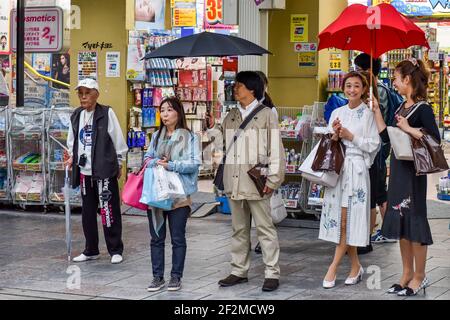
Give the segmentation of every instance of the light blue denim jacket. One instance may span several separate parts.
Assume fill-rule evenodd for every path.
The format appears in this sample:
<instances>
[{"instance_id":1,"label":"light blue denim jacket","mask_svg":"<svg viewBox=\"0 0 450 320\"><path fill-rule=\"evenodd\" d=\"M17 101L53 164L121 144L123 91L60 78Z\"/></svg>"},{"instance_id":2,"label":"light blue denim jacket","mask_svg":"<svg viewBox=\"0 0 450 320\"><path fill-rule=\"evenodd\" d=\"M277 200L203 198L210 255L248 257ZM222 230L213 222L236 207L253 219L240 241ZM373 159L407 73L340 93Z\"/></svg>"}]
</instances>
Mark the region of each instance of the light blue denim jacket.
<instances>
[{"instance_id":1,"label":"light blue denim jacket","mask_svg":"<svg viewBox=\"0 0 450 320\"><path fill-rule=\"evenodd\" d=\"M186 195L191 195L198 191L198 185L197 185L199 170L202 161L201 157L199 141L197 135L191 132L190 134L190 138L183 148L182 155L178 152L172 153L171 159L168 163L168 170L173 171L178 173L184 188ZM157 161L160 160L157 155L157 151L155 148L155 143L158 132L157 130L152 136L149 148L143 159L152 158L146 167L151 167L155 166ZM177 129L172 136L171 140L176 137Z\"/></svg>"}]
</instances>

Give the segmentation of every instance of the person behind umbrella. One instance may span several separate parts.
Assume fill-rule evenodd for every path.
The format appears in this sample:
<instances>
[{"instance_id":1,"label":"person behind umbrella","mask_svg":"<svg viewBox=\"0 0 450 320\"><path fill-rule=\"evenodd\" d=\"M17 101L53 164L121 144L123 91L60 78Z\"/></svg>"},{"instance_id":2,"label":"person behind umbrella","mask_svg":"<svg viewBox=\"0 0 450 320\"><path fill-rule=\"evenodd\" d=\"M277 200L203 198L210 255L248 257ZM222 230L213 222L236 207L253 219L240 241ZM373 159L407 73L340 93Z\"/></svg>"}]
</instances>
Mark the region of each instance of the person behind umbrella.
<instances>
[{"instance_id":1,"label":"person behind umbrella","mask_svg":"<svg viewBox=\"0 0 450 320\"><path fill-rule=\"evenodd\" d=\"M181 101L174 97L163 99L160 106L161 125L158 131L153 134L148 151L145 155L145 159L152 158L146 167L162 166L166 170L178 173L187 198L175 203L170 211L162 211L161 209L153 208L147 212L151 238L151 255L153 275L153 279L147 290L152 292L160 290L165 286L164 273L165 261L164 263L165 253L166 223L167 219L172 243L172 265L171 276L167 290L174 291L181 289L181 281L183 274L187 246L186 241L186 226L187 220L191 213L192 202L190 196L198 190L197 183L201 157L199 141L197 135L190 131L187 125L183 106Z\"/></svg>"},{"instance_id":2,"label":"person behind umbrella","mask_svg":"<svg viewBox=\"0 0 450 320\"><path fill-rule=\"evenodd\" d=\"M268 93L267 91L268 87L268 79L264 72L260 71L255 71L261 78L263 80L264 84L264 95L263 97L260 101L260 103L265 105L270 108L275 115L277 119L279 118L278 114L277 109L272 99ZM260 242L259 241L256 245L254 250L257 254L261 254L262 252L260 244Z\"/></svg>"},{"instance_id":3,"label":"person behind umbrella","mask_svg":"<svg viewBox=\"0 0 450 320\"><path fill-rule=\"evenodd\" d=\"M387 210L384 218L381 232L383 236L400 240L400 249L403 266L403 271L399 282L389 288L388 293L404 296L416 295L421 289L425 290L429 283L425 273L428 246L433 243L430 227L427 218L426 198L427 194L427 175L416 176L414 161L407 161L397 160L392 152L390 163L390 175L388 191ZM394 86L401 95L405 96L406 100L397 111L397 122L392 124L416 139L422 138L423 134L418 128L423 128L438 141L441 141L432 107L426 102L427 96L427 89L430 73L422 61L412 58L401 62L396 67L394 73ZM374 113L378 129L384 142L390 141L382 113L378 104L374 102Z\"/></svg>"},{"instance_id":4,"label":"person behind umbrella","mask_svg":"<svg viewBox=\"0 0 450 320\"><path fill-rule=\"evenodd\" d=\"M258 238L261 245L265 267L265 280L262 287L262 291L272 291L278 289L280 276L279 257L280 252L277 232L272 220L270 210L270 198L274 190L278 189L284 180L285 162L284 150L279 129L278 119L268 107L264 107L254 116L237 140L226 158L223 177L224 191L228 198L232 213L231 265L232 269L229 276L219 281L219 285L224 287L233 286L248 281L248 271L250 267L250 244L251 216L255 220ZM234 95L240 106L230 110L219 129L222 133L224 144L228 149L236 131L247 116L260 106L260 101L264 94L264 83L258 74L252 71L244 71L237 74L234 90ZM268 164L267 180L261 196L256 186L247 172L257 164Z\"/></svg>"},{"instance_id":5,"label":"person behind umbrella","mask_svg":"<svg viewBox=\"0 0 450 320\"><path fill-rule=\"evenodd\" d=\"M342 86L344 93L349 101L347 105L334 110L331 115L328 127L333 134L333 139L341 141L345 146L345 160L336 186L332 188L326 188L325 191L320 224L319 239L337 243L333 260L323 280L323 287L327 289L334 287L336 283L336 277L341 260L347 253L351 261L351 270L345 282L346 285L353 285L361 281L364 271L357 256L357 247L365 247L369 241L370 217L370 192L369 169L372 164L379 147L380 141L373 114L364 101L368 98L369 86L365 76L358 72L350 72L344 78Z\"/></svg>"},{"instance_id":6,"label":"person behind umbrella","mask_svg":"<svg viewBox=\"0 0 450 320\"><path fill-rule=\"evenodd\" d=\"M388 158L390 151L390 143L382 143L382 147L378 153L369 171L370 172L371 208L371 235L374 230L376 222L376 206L378 205L380 209L381 217L384 218L387 206L387 189L386 180L387 174L386 159ZM375 81L371 82L376 86L373 90L374 96L379 103L380 109L386 123L390 109L395 107L389 103L388 92L389 89L378 80L378 76L381 70L381 59L372 59L372 71ZM371 56L365 53L360 53L355 59L355 63L357 71L363 71L370 72L371 62ZM394 242L396 240L388 239L381 235L381 230L377 230L376 234L372 237L369 245L366 248L358 247L358 254L365 254L371 252L373 249L371 242L377 243Z\"/></svg>"},{"instance_id":7,"label":"person behind umbrella","mask_svg":"<svg viewBox=\"0 0 450 320\"><path fill-rule=\"evenodd\" d=\"M107 247L113 264L122 262L123 258L122 226L120 200L118 181L121 175L122 162L125 158L128 150L119 122L112 108L98 103L99 93L98 83L93 79L80 80L76 88L81 106L75 110L71 117L68 135L67 144L71 158L69 162L72 167L72 187L75 188L81 185L82 207L82 224L86 242L84 252L72 260L76 262L81 262L98 258L99 252L98 244L97 213L100 213Z\"/></svg>"}]
</instances>

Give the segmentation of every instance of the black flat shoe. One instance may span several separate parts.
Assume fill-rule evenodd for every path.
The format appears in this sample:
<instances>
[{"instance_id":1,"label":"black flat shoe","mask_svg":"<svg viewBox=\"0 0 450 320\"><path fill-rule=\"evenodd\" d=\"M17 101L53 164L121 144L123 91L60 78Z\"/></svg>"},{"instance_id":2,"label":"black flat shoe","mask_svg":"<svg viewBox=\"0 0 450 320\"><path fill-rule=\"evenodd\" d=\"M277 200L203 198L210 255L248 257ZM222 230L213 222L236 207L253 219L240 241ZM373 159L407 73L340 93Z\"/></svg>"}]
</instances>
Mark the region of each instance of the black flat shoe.
<instances>
[{"instance_id":1,"label":"black flat shoe","mask_svg":"<svg viewBox=\"0 0 450 320\"><path fill-rule=\"evenodd\" d=\"M396 294L401 291L405 289L404 287L403 287L399 284L395 284L391 286L387 291L388 294Z\"/></svg>"},{"instance_id":2,"label":"black flat shoe","mask_svg":"<svg viewBox=\"0 0 450 320\"><path fill-rule=\"evenodd\" d=\"M259 242L258 242L254 249L255 253L260 254L262 253L262 250Z\"/></svg>"}]
</instances>

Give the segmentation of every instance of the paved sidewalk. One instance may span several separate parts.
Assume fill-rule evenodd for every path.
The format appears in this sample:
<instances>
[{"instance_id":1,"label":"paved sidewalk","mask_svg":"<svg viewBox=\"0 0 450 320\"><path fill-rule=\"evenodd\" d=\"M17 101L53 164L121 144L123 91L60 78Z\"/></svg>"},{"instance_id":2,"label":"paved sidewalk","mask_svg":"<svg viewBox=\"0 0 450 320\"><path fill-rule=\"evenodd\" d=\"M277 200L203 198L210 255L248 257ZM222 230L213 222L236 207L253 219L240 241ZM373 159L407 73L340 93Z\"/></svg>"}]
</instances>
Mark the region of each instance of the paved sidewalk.
<instances>
[{"instance_id":1,"label":"paved sidewalk","mask_svg":"<svg viewBox=\"0 0 450 320\"><path fill-rule=\"evenodd\" d=\"M323 277L332 258L334 248L332 244L317 240L318 230L280 227L279 234L281 249L280 265L282 274L279 290L269 293L261 291L264 267L261 256L251 252L252 261L248 283L229 288L219 288L217 281L229 274L231 223L230 216L216 214L200 219L189 219L187 230L188 249L182 291L169 293L165 290L150 294L146 289L152 277L149 250L149 235L147 218L138 216L124 216L124 263L111 266L106 250L101 229L99 224L101 256L99 260L76 264L81 270L81 289L67 290L67 267L64 216L60 214L37 214L21 212L0 212L0 299L198 299L391 299L395 300L403 298L385 294L386 289L399 280L401 261L398 244L374 245L374 252L361 257L363 267L380 268L381 289L368 290L369 275L365 274L363 283L348 287L343 284L350 266L346 258L340 268L335 289L326 290L321 287ZM410 299L450 299L450 242L449 219L430 220L435 244L428 250L427 275L432 283L426 293ZM79 253L84 245L80 215L73 215L74 255ZM169 279L171 261L170 240L168 236L166 244L166 274ZM257 244L254 229L252 235L252 247Z\"/></svg>"}]
</instances>

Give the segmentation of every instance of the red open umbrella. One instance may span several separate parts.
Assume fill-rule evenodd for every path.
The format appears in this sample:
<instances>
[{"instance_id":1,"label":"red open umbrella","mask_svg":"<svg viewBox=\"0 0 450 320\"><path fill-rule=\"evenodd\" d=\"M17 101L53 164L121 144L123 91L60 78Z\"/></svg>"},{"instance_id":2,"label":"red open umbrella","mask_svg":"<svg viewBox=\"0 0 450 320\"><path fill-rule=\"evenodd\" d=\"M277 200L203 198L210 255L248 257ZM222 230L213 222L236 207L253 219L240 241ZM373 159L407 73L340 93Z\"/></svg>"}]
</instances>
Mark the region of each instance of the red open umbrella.
<instances>
[{"instance_id":1,"label":"red open umbrella","mask_svg":"<svg viewBox=\"0 0 450 320\"><path fill-rule=\"evenodd\" d=\"M377 58L386 52L395 49L405 49L414 45L424 46L430 48L423 31L411 21L400 13L392 5L384 3L374 7L370 7L360 4L354 4L346 8L337 19L319 34L319 45L318 50L329 48L336 48L344 50L356 50L364 52L375 58ZM370 97L373 98L372 85L372 76L370 79ZM372 109L372 100L369 107Z\"/></svg>"},{"instance_id":2,"label":"red open umbrella","mask_svg":"<svg viewBox=\"0 0 450 320\"><path fill-rule=\"evenodd\" d=\"M319 50L326 48L336 48L344 50L356 50L364 52L371 55L372 57L377 58L386 52L395 49L404 49L414 45L429 47L425 34L420 28L411 21L396 10L392 5L383 3L375 7L370 7L360 4L354 4L345 9L338 18L319 34Z\"/></svg>"}]
</instances>

